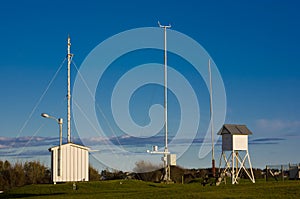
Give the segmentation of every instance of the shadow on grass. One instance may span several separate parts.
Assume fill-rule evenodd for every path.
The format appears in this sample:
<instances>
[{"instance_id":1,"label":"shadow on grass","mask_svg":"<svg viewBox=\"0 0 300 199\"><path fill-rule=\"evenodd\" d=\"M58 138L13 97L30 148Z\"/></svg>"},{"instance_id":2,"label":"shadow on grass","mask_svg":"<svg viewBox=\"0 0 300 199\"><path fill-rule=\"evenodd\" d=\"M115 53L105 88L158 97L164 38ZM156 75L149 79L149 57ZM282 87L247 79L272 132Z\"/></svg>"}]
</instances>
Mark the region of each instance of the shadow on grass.
<instances>
[{"instance_id":1,"label":"shadow on grass","mask_svg":"<svg viewBox=\"0 0 300 199\"><path fill-rule=\"evenodd\" d=\"M150 184L147 186L158 188L166 188L166 187L161 185L161 184L156 185L154 184Z\"/></svg>"},{"instance_id":2,"label":"shadow on grass","mask_svg":"<svg viewBox=\"0 0 300 199\"><path fill-rule=\"evenodd\" d=\"M10 193L12 194L7 193L7 194L0 195L0 198L20 198L35 197L49 196L53 196L62 195L66 193L61 193L45 194L28 194L30 193L26 194L25 193L23 194L16 194Z\"/></svg>"}]
</instances>

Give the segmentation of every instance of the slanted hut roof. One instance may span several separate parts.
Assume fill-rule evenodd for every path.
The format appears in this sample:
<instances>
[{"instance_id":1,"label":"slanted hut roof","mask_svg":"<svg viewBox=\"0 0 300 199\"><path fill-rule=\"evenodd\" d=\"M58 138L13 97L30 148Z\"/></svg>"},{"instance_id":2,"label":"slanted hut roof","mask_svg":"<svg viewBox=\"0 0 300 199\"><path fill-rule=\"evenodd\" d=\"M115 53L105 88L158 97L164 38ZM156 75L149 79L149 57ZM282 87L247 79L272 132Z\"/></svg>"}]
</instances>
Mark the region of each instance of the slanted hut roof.
<instances>
[{"instance_id":1,"label":"slanted hut roof","mask_svg":"<svg viewBox=\"0 0 300 199\"><path fill-rule=\"evenodd\" d=\"M230 134L233 135L252 135L252 132L248 129L246 125L229 124L224 124L222 128L219 130L218 135Z\"/></svg>"}]
</instances>

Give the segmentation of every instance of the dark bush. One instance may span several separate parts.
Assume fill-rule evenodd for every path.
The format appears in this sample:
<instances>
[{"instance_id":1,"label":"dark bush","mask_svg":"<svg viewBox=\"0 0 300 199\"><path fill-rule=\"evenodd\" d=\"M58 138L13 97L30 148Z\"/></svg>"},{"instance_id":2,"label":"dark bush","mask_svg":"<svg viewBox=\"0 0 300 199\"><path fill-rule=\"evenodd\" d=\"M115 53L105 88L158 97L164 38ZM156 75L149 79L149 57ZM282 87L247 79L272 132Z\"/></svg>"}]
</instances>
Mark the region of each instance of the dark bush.
<instances>
[{"instance_id":1,"label":"dark bush","mask_svg":"<svg viewBox=\"0 0 300 199\"><path fill-rule=\"evenodd\" d=\"M93 167L90 165L89 166L89 181L99 181L101 176L98 171L99 170L97 170Z\"/></svg>"},{"instance_id":2,"label":"dark bush","mask_svg":"<svg viewBox=\"0 0 300 199\"><path fill-rule=\"evenodd\" d=\"M15 187L23 186L29 184L33 184L50 183L51 177L51 173L49 169L38 161L29 162L25 162L25 164L20 163L18 162L13 165L9 164L11 163L7 161L4 162L0 160L0 190L7 190L12 188Z\"/></svg>"}]
</instances>

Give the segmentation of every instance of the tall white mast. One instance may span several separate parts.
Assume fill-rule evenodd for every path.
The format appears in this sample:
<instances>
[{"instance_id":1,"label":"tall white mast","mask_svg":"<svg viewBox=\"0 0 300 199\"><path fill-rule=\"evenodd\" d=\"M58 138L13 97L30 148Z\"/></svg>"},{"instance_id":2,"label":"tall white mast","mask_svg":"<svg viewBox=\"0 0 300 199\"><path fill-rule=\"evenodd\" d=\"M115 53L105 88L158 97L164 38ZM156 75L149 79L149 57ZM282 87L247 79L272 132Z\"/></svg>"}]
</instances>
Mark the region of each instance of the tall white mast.
<instances>
[{"instance_id":1,"label":"tall white mast","mask_svg":"<svg viewBox=\"0 0 300 199\"><path fill-rule=\"evenodd\" d=\"M68 61L67 74L68 72L67 89L67 140L69 144L71 141L71 100L70 77L70 68L72 55L70 51L71 46L70 37L71 36L68 36L67 55Z\"/></svg>"},{"instance_id":2,"label":"tall white mast","mask_svg":"<svg viewBox=\"0 0 300 199\"><path fill-rule=\"evenodd\" d=\"M215 165L214 148L214 131L213 114L213 107L212 84L211 68L210 63L211 65L211 62L209 58L208 65L209 78L210 84L210 114L211 130L211 134L212 150L212 172L214 178L215 176Z\"/></svg>"},{"instance_id":3,"label":"tall white mast","mask_svg":"<svg viewBox=\"0 0 300 199\"><path fill-rule=\"evenodd\" d=\"M165 122L165 142L164 159L165 175L165 179L163 180L170 181L170 173L169 166L167 163L168 144L168 108L167 103L168 99L167 90L167 28L171 28L171 25L166 26L162 26L158 21L159 27L164 29L164 108L165 112L164 116Z\"/></svg>"}]
</instances>

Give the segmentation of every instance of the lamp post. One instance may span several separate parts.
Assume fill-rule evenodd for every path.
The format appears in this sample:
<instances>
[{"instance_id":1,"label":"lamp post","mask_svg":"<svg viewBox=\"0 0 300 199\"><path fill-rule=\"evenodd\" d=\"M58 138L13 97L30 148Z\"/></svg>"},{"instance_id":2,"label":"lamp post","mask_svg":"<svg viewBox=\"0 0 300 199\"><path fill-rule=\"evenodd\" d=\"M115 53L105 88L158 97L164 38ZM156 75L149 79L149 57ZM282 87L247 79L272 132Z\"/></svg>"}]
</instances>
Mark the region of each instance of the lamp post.
<instances>
[{"instance_id":1,"label":"lamp post","mask_svg":"<svg viewBox=\"0 0 300 199\"><path fill-rule=\"evenodd\" d=\"M62 118L58 118L58 119L55 117L48 115L50 114L42 113L41 116L45 118L49 118L54 120L58 123L59 127L59 142L58 155L59 153L57 163L58 167L57 174L59 176L61 176L62 170L61 172L62 164L62 153L61 149L62 141L62 130L63 120Z\"/></svg>"},{"instance_id":2,"label":"lamp post","mask_svg":"<svg viewBox=\"0 0 300 199\"><path fill-rule=\"evenodd\" d=\"M62 130L63 120L62 118L58 118L58 120L56 117L50 116L50 115L46 113L42 113L41 116L45 118L49 118L54 120L58 123L59 127L59 146L63 145L62 144Z\"/></svg>"}]
</instances>

